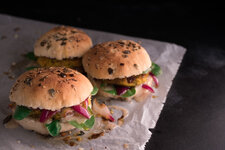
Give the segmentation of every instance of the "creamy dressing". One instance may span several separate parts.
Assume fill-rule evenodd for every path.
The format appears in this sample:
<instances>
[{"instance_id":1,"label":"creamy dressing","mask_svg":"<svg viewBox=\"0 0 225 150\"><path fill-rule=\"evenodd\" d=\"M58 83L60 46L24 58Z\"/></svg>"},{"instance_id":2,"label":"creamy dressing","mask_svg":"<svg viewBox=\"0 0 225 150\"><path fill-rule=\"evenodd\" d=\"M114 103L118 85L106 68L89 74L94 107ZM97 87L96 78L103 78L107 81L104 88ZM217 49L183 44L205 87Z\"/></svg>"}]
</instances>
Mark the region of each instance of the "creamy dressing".
<instances>
[{"instance_id":1,"label":"creamy dressing","mask_svg":"<svg viewBox=\"0 0 225 150\"><path fill-rule=\"evenodd\" d=\"M140 102L146 100L146 98L152 94L149 90L142 88L142 85L137 86L135 87L136 91L136 96L135 94L134 99L138 102ZM152 87L153 83L154 85L152 77L150 75L147 79L147 81L143 84L146 84L150 86L151 87Z\"/></svg>"}]
</instances>

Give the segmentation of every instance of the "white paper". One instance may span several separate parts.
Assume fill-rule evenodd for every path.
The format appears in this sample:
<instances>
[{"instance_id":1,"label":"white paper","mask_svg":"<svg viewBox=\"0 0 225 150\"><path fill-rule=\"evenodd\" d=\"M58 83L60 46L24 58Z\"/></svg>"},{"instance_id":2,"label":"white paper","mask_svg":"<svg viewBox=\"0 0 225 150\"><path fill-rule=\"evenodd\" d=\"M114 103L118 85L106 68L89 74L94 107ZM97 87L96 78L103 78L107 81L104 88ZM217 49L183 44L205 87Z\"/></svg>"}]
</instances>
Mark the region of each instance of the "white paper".
<instances>
[{"instance_id":1,"label":"white paper","mask_svg":"<svg viewBox=\"0 0 225 150\"><path fill-rule=\"evenodd\" d=\"M160 65L163 71L163 74L159 76L159 81L160 85L156 93L157 98L148 98L146 101L140 102L133 101L130 103L118 101L109 103L112 105L118 105L127 108L129 111L129 115L125 120L124 125L113 130L109 133L105 133L105 135L94 140L91 140L78 146L79 147L97 150L105 149L106 148L112 150L124 149L124 144L128 144L128 149L133 150L138 150L136 149L144 150L144 146L151 136L151 132L147 129L154 128L158 119L166 99L167 94L171 86L172 81L176 74L185 52L185 48L174 44L139 38L103 32L83 29L92 39L94 44L112 40L125 39L133 40L137 42L142 41L141 45L147 50L150 55L152 61ZM1 97L0 102L0 120L2 120L11 112L7 107L9 103L8 97L10 88L15 80L10 80L3 72L8 71L12 62L21 62L23 59L22 54L33 50L33 46L36 39L41 35L56 25L35 21L22 19L4 15L0 15L0 45L1 55L0 64L1 70L0 77L0 93ZM68 150L76 148L70 146L61 144L53 145L39 135L21 128L11 129L5 129L2 123L0 126L0 150L20 150L41 149L43 150L52 149ZM20 31L15 31L13 30L19 26ZM15 73L17 75L22 72L19 71Z\"/></svg>"}]
</instances>

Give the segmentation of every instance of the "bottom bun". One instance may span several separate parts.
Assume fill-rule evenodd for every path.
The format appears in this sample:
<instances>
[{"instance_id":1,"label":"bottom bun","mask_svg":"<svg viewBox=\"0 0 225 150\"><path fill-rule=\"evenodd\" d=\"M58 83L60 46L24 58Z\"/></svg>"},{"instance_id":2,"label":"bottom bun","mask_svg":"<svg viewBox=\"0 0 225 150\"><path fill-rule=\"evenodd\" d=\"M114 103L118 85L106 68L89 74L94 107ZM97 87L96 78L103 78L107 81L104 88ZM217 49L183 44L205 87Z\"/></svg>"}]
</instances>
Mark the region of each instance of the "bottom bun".
<instances>
[{"instance_id":1,"label":"bottom bun","mask_svg":"<svg viewBox=\"0 0 225 150\"><path fill-rule=\"evenodd\" d=\"M140 101L146 99L151 93L150 91L143 88L142 89L142 85L139 85L135 87L136 92L135 95L134 95L130 97L124 98L118 95L114 95L104 92L104 89L103 91L101 87L100 89L101 82L99 81L94 80L90 77L88 77L93 85L94 86L98 87L99 89L98 94L96 95L101 96L107 98L119 99L124 100L128 100L128 101L132 99L134 99L138 101ZM150 75L147 80L144 84L146 84L150 86L151 87L152 87L154 82L153 81L152 77Z\"/></svg>"},{"instance_id":2,"label":"bottom bun","mask_svg":"<svg viewBox=\"0 0 225 150\"><path fill-rule=\"evenodd\" d=\"M45 128L45 124L40 122L39 120L31 118L32 117L27 117L29 118L25 118L22 120L14 120L25 129L30 130L32 130L38 133L45 135L49 135L49 133L46 127ZM75 127L66 122L67 123L64 123L60 122L61 128L60 132L63 132L71 130L75 128Z\"/></svg>"}]
</instances>

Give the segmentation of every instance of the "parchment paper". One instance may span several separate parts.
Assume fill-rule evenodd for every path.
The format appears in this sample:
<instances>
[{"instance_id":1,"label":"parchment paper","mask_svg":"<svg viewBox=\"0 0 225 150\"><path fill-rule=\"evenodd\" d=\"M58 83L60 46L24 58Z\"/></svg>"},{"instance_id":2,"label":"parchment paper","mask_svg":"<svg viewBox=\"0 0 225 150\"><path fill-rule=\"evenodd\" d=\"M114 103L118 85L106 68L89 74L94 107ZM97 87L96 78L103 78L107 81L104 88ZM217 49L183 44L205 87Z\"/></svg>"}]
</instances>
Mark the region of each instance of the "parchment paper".
<instances>
[{"instance_id":1,"label":"parchment paper","mask_svg":"<svg viewBox=\"0 0 225 150\"><path fill-rule=\"evenodd\" d=\"M43 138L33 132L27 131L21 128L9 129L4 128L2 122L0 125L0 150L13 150L40 149L44 150L49 149L77 149L80 147L87 149L100 150L104 149L117 150L125 149L124 144L128 144L128 149L135 150L139 149L143 150L146 143L151 136L151 132L147 129L154 128L158 119L166 99L167 94L171 86L173 78L174 78L181 62L186 49L175 44L127 36L103 32L83 29L92 39L94 44L110 40L127 39L137 41L135 42L141 41L143 47L145 47L153 61L161 66L163 74L159 76L159 81L160 85L155 95L158 96L154 99L150 97L145 101L137 103L135 100L129 103L119 101L115 102L110 102L111 104L126 107L129 111L129 115L125 120L124 125L115 129L101 137L97 139L88 141L88 142L77 147L71 147L67 145L53 145L49 143ZM7 71L12 62L18 62L23 59L22 54L33 50L33 46L36 39L41 35L56 25L52 24L29 20L4 15L0 15L0 47L1 53L0 66L1 70L0 75L0 93L1 97L0 102L0 119L1 121L11 112L7 107L9 103L8 97L10 88L15 80L9 79L3 72Z\"/></svg>"}]
</instances>

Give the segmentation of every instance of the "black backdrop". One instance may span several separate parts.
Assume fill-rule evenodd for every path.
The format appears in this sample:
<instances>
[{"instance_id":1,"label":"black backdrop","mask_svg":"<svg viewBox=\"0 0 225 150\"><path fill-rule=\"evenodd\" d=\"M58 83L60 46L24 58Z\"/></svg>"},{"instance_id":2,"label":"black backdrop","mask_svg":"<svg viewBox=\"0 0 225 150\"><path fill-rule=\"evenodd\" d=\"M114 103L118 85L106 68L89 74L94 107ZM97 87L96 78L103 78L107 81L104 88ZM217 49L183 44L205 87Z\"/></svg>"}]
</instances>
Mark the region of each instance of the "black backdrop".
<instances>
[{"instance_id":1,"label":"black backdrop","mask_svg":"<svg viewBox=\"0 0 225 150\"><path fill-rule=\"evenodd\" d=\"M184 57L182 64L175 78L171 89L168 95L167 101L158 121L157 125L155 129L150 129L153 133L151 140L147 144L146 149L153 150L225 150L225 91L225 26L224 22L225 14L225 5L211 2L198 3L156 2L133 1L113 2L102 2L85 2L74 4L67 2L58 3L62 6L52 7L42 6L42 8L33 8L27 7L26 9L18 7L17 9L0 7L0 13L49 22L75 26L85 28L105 31L128 35L141 37L170 42L182 45L187 48L187 52Z\"/></svg>"}]
</instances>

